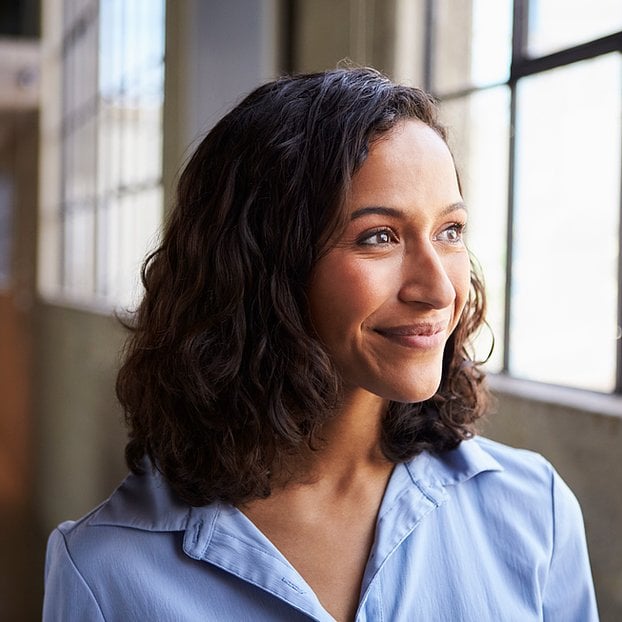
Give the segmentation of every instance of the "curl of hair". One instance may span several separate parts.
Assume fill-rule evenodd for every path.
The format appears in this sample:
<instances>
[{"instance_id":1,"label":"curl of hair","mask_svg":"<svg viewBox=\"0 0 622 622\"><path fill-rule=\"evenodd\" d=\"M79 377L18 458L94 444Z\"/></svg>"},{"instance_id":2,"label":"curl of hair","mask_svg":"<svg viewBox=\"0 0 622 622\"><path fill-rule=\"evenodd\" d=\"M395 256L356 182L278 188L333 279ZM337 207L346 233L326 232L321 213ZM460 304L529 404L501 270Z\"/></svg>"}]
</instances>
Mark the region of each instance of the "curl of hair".
<instances>
[{"instance_id":1,"label":"curl of hair","mask_svg":"<svg viewBox=\"0 0 622 622\"><path fill-rule=\"evenodd\" d=\"M282 78L256 89L209 131L180 176L175 205L166 224L162 243L146 260L142 273L145 297L128 324L131 333L117 380L117 392L130 431L125 458L133 472L142 472L145 455L159 469L181 499L196 506L218 499L236 503L270 495L275 467L317 445L322 427L339 403L340 381L328 354L309 329L306 289L314 264L325 249L327 240L344 223L343 202L353 174L365 159L371 141L403 119L420 119L445 139L432 99L419 89L397 85L372 69L340 69L322 73ZM473 270L469 302L445 349L442 382L436 395L421 404L391 404L384 421L382 447L386 457L395 462L408 460L423 450L440 451L454 447L473 433L473 423L484 411L487 397L482 373L466 352L469 339L484 321L484 297L481 282Z\"/></svg>"}]
</instances>

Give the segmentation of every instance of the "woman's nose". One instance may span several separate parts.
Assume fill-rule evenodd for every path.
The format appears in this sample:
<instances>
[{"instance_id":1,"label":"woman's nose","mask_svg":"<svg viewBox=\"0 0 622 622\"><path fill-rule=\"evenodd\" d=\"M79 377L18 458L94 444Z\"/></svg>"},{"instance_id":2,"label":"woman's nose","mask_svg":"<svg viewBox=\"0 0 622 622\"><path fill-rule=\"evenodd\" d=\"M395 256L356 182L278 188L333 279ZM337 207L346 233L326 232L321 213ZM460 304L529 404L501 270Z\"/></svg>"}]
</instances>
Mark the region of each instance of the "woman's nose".
<instances>
[{"instance_id":1,"label":"woman's nose","mask_svg":"<svg viewBox=\"0 0 622 622\"><path fill-rule=\"evenodd\" d=\"M447 259L439 255L433 243L429 241L418 245L414 248L407 250L404 254L402 262L402 280L398 296L403 302L418 302L437 309L445 308L453 304L456 296L456 291L446 268L445 262Z\"/></svg>"}]
</instances>

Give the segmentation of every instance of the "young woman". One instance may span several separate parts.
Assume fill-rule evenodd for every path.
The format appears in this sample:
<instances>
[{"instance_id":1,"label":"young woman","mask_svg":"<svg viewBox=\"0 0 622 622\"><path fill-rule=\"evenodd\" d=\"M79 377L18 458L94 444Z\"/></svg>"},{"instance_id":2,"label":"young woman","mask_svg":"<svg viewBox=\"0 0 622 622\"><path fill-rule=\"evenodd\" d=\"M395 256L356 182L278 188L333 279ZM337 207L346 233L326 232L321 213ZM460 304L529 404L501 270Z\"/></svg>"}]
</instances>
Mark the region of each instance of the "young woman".
<instances>
[{"instance_id":1,"label":"young woman","mask_svg":"<svg viewBox=\"0 0 622 622\"><path fill-rule=\"evenodd\" d=\"M79 521L64 523L50 537L46 573L45 620L281 621L310 620L594 621L597 616L580 510L571 492L543 458L474 436L474 422L484 413L487 396L479 366L468 357L468 341L484 320L484 289L471 267L463 236L467 215L453 161L431 99L420 90L397 85L371 69L352 69L278 79L255 90L208 134L185 169L162 244L147 261L144 271L145 296L132 325L133 332L117 387L131 433L126 453L132 473L107 502Z\"/></svg>"}]
</instances>

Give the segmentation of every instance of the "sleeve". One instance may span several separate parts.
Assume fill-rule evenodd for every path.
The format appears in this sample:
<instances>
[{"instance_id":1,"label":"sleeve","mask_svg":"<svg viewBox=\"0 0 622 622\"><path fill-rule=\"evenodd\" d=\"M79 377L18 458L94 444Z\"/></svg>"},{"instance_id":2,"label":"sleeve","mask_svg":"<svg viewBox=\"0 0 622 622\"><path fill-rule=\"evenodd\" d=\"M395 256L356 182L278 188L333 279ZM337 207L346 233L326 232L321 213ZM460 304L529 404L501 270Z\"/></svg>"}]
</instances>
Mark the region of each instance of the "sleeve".
<instances>
[{"instance_id":1,"label":"sleeve","mask_svg":"<svg viewBox=\"0 0 622 622\"><path fill-rule=\"evenodd\" d=\"M543 602L544 622L598 622L598 615L581 510L578 502L574 495L558 474L553 472L552 490L553 504L553 549L547 581L544 587Z\"/></svg>"},{"instance_id":2,"label":"sleeve","mask_svg":"<svg viewBox=\"0 0 622 622\"><path fill-rule=\"evenodd\" d=\"M101 610L91 590L76 567L70 555L64 535L60 530L56 529L49 538L46 555L45 572L45 585L42 622L101 622L105 620Z\"/></svg>"}]
</instances>

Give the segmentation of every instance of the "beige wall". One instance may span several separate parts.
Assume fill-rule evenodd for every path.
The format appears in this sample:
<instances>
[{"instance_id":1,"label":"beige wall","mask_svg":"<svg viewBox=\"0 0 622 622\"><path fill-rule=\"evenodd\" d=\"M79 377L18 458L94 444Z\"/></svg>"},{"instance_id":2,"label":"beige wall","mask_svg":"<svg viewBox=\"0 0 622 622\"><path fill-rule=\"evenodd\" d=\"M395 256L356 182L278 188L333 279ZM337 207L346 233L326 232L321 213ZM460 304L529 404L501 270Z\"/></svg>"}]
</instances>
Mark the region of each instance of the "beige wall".
<instances>
[{"instance_id":1,"label":"beige wall","mask_svg":"<svg viewBox=\"0 0 622 622\"><path fill-rule=\"evenodd\" d=\"M173 192L179 171L202 136L231 108L245 95L261 83L276 77L280 61L279 0L181 0L167 3L164 121L164 183L167 209L174 200Z\"/></svg>"},{"instance_id":2,"label":"beige wall","mask_svg":"<svg viewBox=\"0 0 622 622\"><path fill-rule=\"evenodd\" d=\"M64 520L78 517L104 499L113 489L126 471L123 462L124 432L121 413L115 399L114 386L118 356L125 334L117 319L91 312L38 303L35 313L34 349L36 390L35 397L35 416L37 424L36 444L37 500L43 525L47 529Z\"/></svg>"},{"instance_id":3,"label":"beige wall","mask_svg":"<svg viewBox=\"0 0 622 622\"><path fill-rule=\"evenodd\" d=\"M412 45L413 30L423 32L423 0L385 0L381 2L374 0L319 0L312 2L300 0L295 3L294 26L293 70L297 72L311 72L334 68L340 64L351 64L369 66L390 74L400 67L400 78L406 81L416 78L422 71L419 46Z\"/></svg>"}]
</instances>

